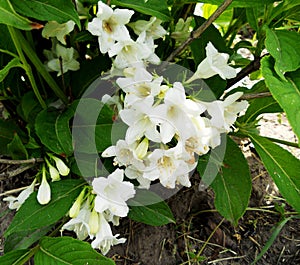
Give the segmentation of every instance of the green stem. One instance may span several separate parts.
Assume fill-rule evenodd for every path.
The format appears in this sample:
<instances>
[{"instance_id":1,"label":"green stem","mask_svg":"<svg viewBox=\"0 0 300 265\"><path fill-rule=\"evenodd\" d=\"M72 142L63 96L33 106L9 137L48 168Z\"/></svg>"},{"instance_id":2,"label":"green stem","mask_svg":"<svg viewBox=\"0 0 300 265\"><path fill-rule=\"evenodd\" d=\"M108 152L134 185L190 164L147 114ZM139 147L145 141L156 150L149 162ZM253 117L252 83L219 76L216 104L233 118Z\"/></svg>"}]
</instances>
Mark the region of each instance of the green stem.
<instances>
[{"instance_id":1,"label":"green stem","mask_svg":"<svg viewBox=\"0 0 300 265\"><path fill-rule=\"evenodd\" d=\"M25 262L29 260L32 256L34 256L39 249L40 247L41 246L37 245L36 246L32 248L29 252L26 253L13 263L16 264L25 264Z\"/></svg>"},{"instance_id":2,"label":"green stem","mask_svg":"<svg viewBox=\"0 0 300 265\"><path fill-rule=\"evenodd\" d=\"M279 139L268 137L264 137L273 142L275 142L281 144L282 144L293 147L300 148L298 143L295 143Z\"/></svg>"},{"instance_id":3,"label":"green stem","mask_svg":"<svg viewBox=\"0 0 300 265\"><path fill-rule=\"evenodd\" d=\"M20 40L17 33L18 31L14 28L12 26L8 26L8 31L9 29L10 34L15 46L20 59L23 65L23 67L28 77L34 92L41 106L45 109L47 108L47 106L40 93L37 86L32 72L31 67L28 63L23 53L23 51L21 45Z\"/></svg>"},{"instance_id":4,"label":"green stem","mask_svg":"<svg viewBox=\"0 0 300 265\"><path fill-rule=\"evenodd\" d=\"M22 46L23 51L33 64L37 70L48 84L53 91L56 95L58 97L62 100L64 104L68 104L68 100L66 96L63 92L49 73L46 69L44 65L40 60L28 42L24 37L19 31L16 31L16 34Z\"/></svg>"}]
</instances>

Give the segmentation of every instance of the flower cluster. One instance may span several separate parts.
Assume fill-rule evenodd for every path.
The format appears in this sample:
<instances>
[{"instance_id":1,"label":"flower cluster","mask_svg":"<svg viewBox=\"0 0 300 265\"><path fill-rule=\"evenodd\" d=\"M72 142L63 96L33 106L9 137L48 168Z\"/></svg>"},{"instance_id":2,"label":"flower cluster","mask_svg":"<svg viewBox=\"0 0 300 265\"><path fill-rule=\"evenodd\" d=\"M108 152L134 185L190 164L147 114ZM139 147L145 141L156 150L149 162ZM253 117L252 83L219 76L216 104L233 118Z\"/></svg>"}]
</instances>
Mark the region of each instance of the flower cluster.
<instances>
[{"instance_id":1,"label":"flower cluster","mask_svg":"<svg viewBox=\"0 0 300 265\"><path fill-rule=\"evenodd\" d=\"M124 171L120 169L117 169L106 178L104 177L95 178L92 183L93 188L92 192L86 192L86 188L82 191L69 211L70 221L65 224L61 229L74 231L79 239L83 240L88 237L93 240L91 244L93 248L99 248L104 255L109 251L111 246L125 242L125 238L118 239L119 234L113 235L109 222L112 222L114 226L119 224L119 218L127 216L129 209L126 203L126 201L135 195L135 190L133 184L123 180L124 176Z\"/></svg>"}]
</instances>

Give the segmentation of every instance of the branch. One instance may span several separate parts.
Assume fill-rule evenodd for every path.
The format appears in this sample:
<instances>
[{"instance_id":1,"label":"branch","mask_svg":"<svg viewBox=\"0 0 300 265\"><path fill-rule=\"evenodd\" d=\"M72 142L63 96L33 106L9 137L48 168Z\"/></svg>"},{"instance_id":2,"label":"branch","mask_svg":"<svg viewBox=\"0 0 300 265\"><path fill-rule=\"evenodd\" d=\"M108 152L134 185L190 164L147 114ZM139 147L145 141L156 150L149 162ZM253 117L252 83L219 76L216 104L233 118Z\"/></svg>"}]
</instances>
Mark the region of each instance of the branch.
<instances>
[{"instance_id":1,"label":"branch","mask_svg":"<svg viewBox=\"0 0 300 265\"><path fill-rule=\"evenodd\" d=\"M245 94L240 97L240 100L247 100L259 98L268 97L272 96L273 95L269 92L260 92L262 93L250 94Z\"/></svg>"},{"instance_id":2,"label":"branch","mask_svg":"<svg viewBox=\"0 0 300 265\"><path fill-rule=\"evenodd\" d=\"M21 167L15 170L6 172L0 173L0 180L2 180L16 176L33 167L33 165L28 165L30 166Z\"/></svg>"},{"instance_id":3,"label":"branch","mask_svg":"<svg viewBox=\"0 0 300 265\"><path fill-rule=\"evenodd\" d=\"M33 164L41 162L45 161L44 160L43 158L30 158L32 159L22 160L16 160L4 159L0 159L0 163L5 164L15 165L24 164L28 164L32 163Z\"/></svg>"},{"instance_id":4,"label":"branch","mask_svg":"<svg viewBox=\"0 0 300 265\"><path fill-rule=\"evenodd\" d=\"M262 58L263 57L259 57L255 59L238 73L236 77L227 81L227 85L226 89L230 88L232 86L253 72L257 70L259 70L260 66L260 62Z\"/></svg>"},{"instance_id":5,"label":"branch","mask_svg":"<svg viewBox=\"0 0 300 265\"><path fill-rule=\"evenodd\" d=\"M174 58L179 54L194 40L200 37L207 28L219 17L232 2L234 0L225 0L211 16L197 29L194 31L192 31L190 37L183 43L173 52L172 52L166 60L168 62L173 61Z\"/></svg>"}]
</instances>

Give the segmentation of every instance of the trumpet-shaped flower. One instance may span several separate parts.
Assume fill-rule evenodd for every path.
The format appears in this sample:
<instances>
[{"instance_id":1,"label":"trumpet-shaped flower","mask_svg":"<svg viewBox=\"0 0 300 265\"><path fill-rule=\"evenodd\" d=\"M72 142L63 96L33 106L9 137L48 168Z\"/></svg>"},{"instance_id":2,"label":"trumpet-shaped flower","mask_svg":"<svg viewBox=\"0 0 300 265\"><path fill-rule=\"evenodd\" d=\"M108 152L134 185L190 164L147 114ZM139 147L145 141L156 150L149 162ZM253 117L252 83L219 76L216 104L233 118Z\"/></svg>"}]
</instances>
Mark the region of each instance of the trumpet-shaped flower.
<instances>
[{"instance_id":1,"label":"trumpet-shaped flower","mask_svg":"<svg viewBox=\"0 0 300 265\"><path fill-rule=\"evenodd\" d=\"M82 206L78 214L75 218L70 219L67 223L63 225L61 231L66 230L73 231L77 234L78 239L83 240L90 236L91 240L94 236L91 233L90 227L89 225L91 213L89 200L87 200Z\"/></svg>"},{"instance_id":2,"label":"trumpet-shaped flower","mask_svg":"<svg viewBox=\"0 0 300 265\"><path fill-rule=\"evenodd\" d=\"M99 46L101 53L107 53L111 48L116 41L126 40L130 40L130 36L128 31L125 25L129 22L132 15L133 15L134 11L126 9L117 9L113 10L112 8L105 4L100 1L98 3L98 8L97 17L92 20L92 22L88 23L88 31L93 35L98 36Z\"/></svg>"},{"instance_id":3,"label":"trumpet-shaped flower","mask_svg":"<svg viewBox=\"0 0 300 265\"><path fill-rule=\"evenodd\" d=\"M24 190L16 197L12 196L9 196L3 199L3 201L5 201L9 202L9 209L14 209L18 210L29 196L33 193L36 180L35 178L34 180L30 186L29 186Z\"/></svg>"},{"instance_id":4,"label":"trumpet-shaped flower","mask_svg":"<svg viewBox=\"0 0 300 265\"><path fill-rule=\"evenodd\" d=\"M124 170L117 169L106 178L104 177L94 178L93 183L92 181L93 190L97 195L95 199L95 209L98 213L102 213L103 211L108 210L113 214L117 216L124 217L126 216L129 210L128 205L127 207L126 201L131 198L135 195L134 185L129 182L123 181L124 175Z\"/></svg>"},{"instance_id":5,"label":"trumpet-shaped flower","mask_svg":"<svg viewBox=\"0 0 300 265\"><path fill-rule=\"evenodd\" d=\"M42 172L42 180L38 190L37 197L38 202L42 205L48 204L51 199L51 189L49 184L48 183L46 178L46 174L45 167L43 167Z\"/></svg>"},{"instance_id":6,"label":"trumpet-shaped flower","mask_svg":"<svg viewBox=\"0 0 300 265\"><path fill-rule=\"evenodd\" d=\"M204 79L209 78L217 74L223 79L227 79L234 78L236 75L236 70L228 65L227 62L229 58L229 55L225 53L219 53L216 48L215 48L211 42L209 42L206 47L206 58L199 64L195 73L191 78L187 81L188 83L194 81L194 80L204 78Z\"/></svg>"},{"instance_id":7,"label":"trumpet-shaped flower","mask_svg":"<svg viewBox=\"0 0 300 265\"><path fill-rule=\"evenodd\" d=\"M223 101L218 100L208 103L202 103L206 105L208 113L209 113L212 118L211 119L211 124L217 128L222 132L229 132L231 127L236 120L238 116L238 113L242 111L247 109L248 105L249 105L247 101L235 102L242 96L243 92L237 92L229 96Z\"/></svg>"},{"instance_id":8,"label":"trumpet-shaped flower","mask_svg":"<svg viewBox=\"0 0 300 265\"><path fill-rule=\"evenodd\" d=\"M189 180L189 172L193 170L196 166L196 162L189 163L189 161L185 161L186 153L181 143L179 143L174 147L166 150L162 149L155 149L148 157L149 161L149 165L145 171L143 177L147 179L152 180L159 179L161 183L164 187L170 188L174 189L176 184L180 184L189 188L191 184Z\"/></svg>"},{"instance_id":9,"label":"trumpet-shaped flower","mask_svg":"<svg viewBox=\"0 0 300 265\"><path fill-rule=\"evenodd\" d=\"M160 142L160 137L159 133L157 129L157 122L152 120L153 116L153 111L154 109L152 105L153 103L153 97L148 97L142 101L136 102L132 108L123 110L119 113L121 118L129 127L126 133L126 139L125 137L127 143L131 144L139 140L145 135L149 140L156 142Z\"/></svg>"},{"instance_id":10,"label":"trumpet-shaped flower","mask_svg":"<svg viewBox=\"0 0 300 265\"><path fill-rule=\"evenodd\" d=\"M112 232L111 228L109 224L105 218L105 214L103 213L98 213L99 219L98 223L99 227L98 231L94 240L93 240L91 244L93 248L99 248L103 255L105 255L110 250L111 246L116 245L122 243L124 243L127 239L123 238L118 239L119 234L113 235Z\"/></svg>"}]
</instances>

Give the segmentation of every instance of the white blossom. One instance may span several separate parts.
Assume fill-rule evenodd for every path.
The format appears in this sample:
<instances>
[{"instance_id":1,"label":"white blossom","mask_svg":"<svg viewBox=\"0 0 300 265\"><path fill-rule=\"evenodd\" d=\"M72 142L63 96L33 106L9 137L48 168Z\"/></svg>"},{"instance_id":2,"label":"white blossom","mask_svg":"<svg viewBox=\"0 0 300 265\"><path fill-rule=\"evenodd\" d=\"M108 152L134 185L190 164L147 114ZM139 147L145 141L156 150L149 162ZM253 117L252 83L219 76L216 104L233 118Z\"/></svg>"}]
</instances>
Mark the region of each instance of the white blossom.
<instances>
[{"instance_id":1,"label":"white blossom","mask_svg":"<svg viewBox=\"0 0 300 265\"><path fill-rule=\"evenodd\" d=\"M130 36L128 31L125 25L129 22L131 17L134 13L134 11L126 9L117 9L113 10L112 8L100 1L98 3L98 8L97 17L92 20L92 22L88 23L88 31L93 35L98 36L99 46L101 53L107 53L115 43L117 41L130 40Z\"/></svg>"},{"instance_id":2,"label":"white blossom","mask_svg":"<svg viewBox=\"0 0 300 265\"><path fill-rule=\"evenodd\" d=\"M92 184L94 193L96 193L95 204L95 209L98 213L102 213L103 211L108 210L113 214L117 216L123 217L127 216L129 209L126 203L127 200L135 195L135 192L133 184L127 181L123 181L124 175L124 170L117 169L106 178L102 177L94 178Z\"/></svg>"},{"instance_id":3,"label":"white blossom","mask_svg":"<svg viewBox=\"0 0 300 265\"><path fill-rule=\"evenodd\" d=\"M38 189L37 198L38 202L42 205L48 204L51 199L51 190L50 186L47 181L46 176L45 166L44 168L43 166L42 173L42 180L40 185Z\"/></svg>"},{"instance_id":4,"label":"white blossom","mask_svg":"<svg viewBox=\"0 0 300 265\"><path fill-rule=\"evenodd\" d=\"M101 252L104 256L110 250L111 246L116 245L122 243L124 243L127 239L123 238L118 239L119 234L113 235L112 232L111 228L105 217L104 213L98 213L99 220L98 222L99 228L94 240L93 240L91 244L93 248L99 248Z\"/></svg>"},{"instance_id":5,"label":"white blossom","mask_svg":"<svg viewBox=\"0 0 300 265\"><path fill-rule=\"evenodd\" d=\"M194 80L204 78L204 79L209 78L217 74L223 79L227 79L234 78L236 75L236 70L228 65L227 62L229 58L229 55L225 53L219 53L216 48L215 48L211 42L209 42L206 47L206 57L198 66L196 71L192 77L186 82L188 83L194 81Z\"/></svg>"}]
</instances>

